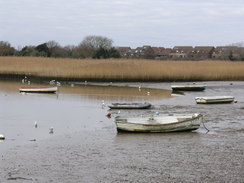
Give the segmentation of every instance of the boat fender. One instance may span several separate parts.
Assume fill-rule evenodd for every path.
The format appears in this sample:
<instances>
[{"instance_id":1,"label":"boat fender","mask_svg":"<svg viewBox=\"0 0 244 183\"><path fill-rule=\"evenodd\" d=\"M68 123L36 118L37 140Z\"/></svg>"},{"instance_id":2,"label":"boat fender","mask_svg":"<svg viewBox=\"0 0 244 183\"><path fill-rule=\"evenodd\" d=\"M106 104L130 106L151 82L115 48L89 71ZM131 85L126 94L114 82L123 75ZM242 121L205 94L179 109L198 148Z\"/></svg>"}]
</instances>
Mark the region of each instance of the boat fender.
<instances>
[{"instance_id":1,"label":"boat fender","mask_svg":"<svg viewBox=\"0 0 244 183\"><path fill-rule=\"evenodd\" d=\"M105 116L108 118L111 118L111 113L109 113Z\"/></svg>"}]
</instances>

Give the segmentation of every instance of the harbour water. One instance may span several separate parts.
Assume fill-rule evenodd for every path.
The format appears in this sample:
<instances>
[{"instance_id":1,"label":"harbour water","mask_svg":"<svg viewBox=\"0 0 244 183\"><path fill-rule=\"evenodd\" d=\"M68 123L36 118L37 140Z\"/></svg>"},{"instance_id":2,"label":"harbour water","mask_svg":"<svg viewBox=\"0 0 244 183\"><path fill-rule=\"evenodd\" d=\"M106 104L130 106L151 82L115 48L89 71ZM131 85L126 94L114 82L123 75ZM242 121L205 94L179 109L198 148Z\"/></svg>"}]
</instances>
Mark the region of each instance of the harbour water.
<instances>
[{"instance_id":1,"label":"harbour water","mask_svg":"<svg viewBox=\"0 0 244 183\"><path fill-rule=\"evenodd\" d=\"M0 81L0 134L4 134L6 139L0 142L0 182L42 182L242 182L244 178L244 95L244 82L211 82L197 83L207 85L207 89L202 92L186 92L182 94L172 95L170 86L172 83L73 83L60 84L58 94L33 94L19 93L18 87L29 84L19 81ZM134 113L139 115L145 113L157 113L201 113L204 117L204 123L209 132L204 127L192 132L143 134L117 133L113 117L119 113ZM225 104L205 105L196 104L194 96L214 96L216 95L233 95L238 103ZM132 110L128 111L110 110L106 105L112 102L149 102L154 106L148 110ZM49 83L31 83L30 86L43 86ZM112 118L105 117L108 112L112 113ZM50 133L50 128L53 128L53 133Z\"/></svg>"}]
</instances>

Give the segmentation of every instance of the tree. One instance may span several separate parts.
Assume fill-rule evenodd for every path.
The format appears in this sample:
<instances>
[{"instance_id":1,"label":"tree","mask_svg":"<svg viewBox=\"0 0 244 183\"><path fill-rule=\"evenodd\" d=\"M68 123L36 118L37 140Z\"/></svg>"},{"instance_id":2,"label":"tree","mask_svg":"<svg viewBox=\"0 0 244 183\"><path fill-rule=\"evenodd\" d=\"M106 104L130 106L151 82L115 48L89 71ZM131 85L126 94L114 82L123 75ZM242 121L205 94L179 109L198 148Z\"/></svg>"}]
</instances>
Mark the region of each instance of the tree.
<instances>
[{"instance_id":1,"label":"tree","mask_svg":"<svg viewBox=\"0 0 244 183\"><path fill-rule=\"evenodd\" d=\"M46 44L49 50L50 57L61 57L62 53L61 54L62 50L61 52L62 49L58 42L57 42L53 40L52 41L48 41Z\"/></svg>"},{"instance_id":2,"label":"tree","mask_svg":"<svg viewBox=\"0 0 244 183\"><path fill-rule=\"evenodd\" d=\"M39 52L36 50L34 46L25 46L24 49L23 47L19 53L20 56L39 56Z\"/></svg>"},{"instance_id":3,"label":"tree","mask_svg":"<svg viewBox=\"0 0 244 183\"><path fill-rule=\"evenodd\" d=\"M12 47L11 46L9 42L1 41L0 42L0 56L5 56L14 55L15 51L16 50Z\"/></svg>"},{"instance_id":4,"label":"tree","mask_svg":"<svg viewBox=\"0 0 244 183\"><path fill-rule=\"evenodd\" d=\"M108 49L102 48L97 49L94 53L93 58L101 59L112 58L120 58L120 53L116 49L112 47L113 48Z\"/></svg>"},{"instance_id":5,"label":"tree","mask_svg":"<svg viewBox=\"0 0 244 183\"><path fill-rule=\"evenodd\" d=\"M111 48L112 46L113 41L110 39L106 37L98 36L88 36L83 39L83 40L78 46L76 51L77 51L80 58L90 58L94 56L96 51L100 49L105 49L107 50Z\"/></svg>"},{"instance_id":6,"label":"tree","mask_svg":"<svg viewBox=\"0 0 244 183\"><path fill-rule=\"evenodd\" d=\"M47 43L44 43L39 45L35 48L40 54L40 56L45 56L50 57L50 51L47 45Z\"/></svg>"}]
</instances>

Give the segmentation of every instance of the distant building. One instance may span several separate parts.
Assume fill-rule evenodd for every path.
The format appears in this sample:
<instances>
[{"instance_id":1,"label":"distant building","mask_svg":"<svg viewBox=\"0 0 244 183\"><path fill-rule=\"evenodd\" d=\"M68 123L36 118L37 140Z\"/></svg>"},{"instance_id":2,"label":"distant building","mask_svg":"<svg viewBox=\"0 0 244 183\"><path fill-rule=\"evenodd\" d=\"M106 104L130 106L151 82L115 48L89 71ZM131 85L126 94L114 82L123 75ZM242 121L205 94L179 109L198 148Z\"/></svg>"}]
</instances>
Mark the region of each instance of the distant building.
<instances>
[{"instance_id":1,"label":"distant building","mask_svg":"<svg viewBox=\"0 0 244 183\"><path fill-rule=\"evenodd\" d=\"M214 50L214 46L196 46L189 55L188 54L189 59L194 60L202 60L211 59L212 57L213 52Z\"/></svg>"},{"instance_id":2,"label":"distant building","mask_svg":"<svg viewBox=\"0 0 244 183\"><path fill-rule=\"evenodd\" d=\"M131 53L131 48L129 47L116 47L116 48L120 54L122 58L129 58Z\"/></svg>"},{"instance_id":3,"label":"distant building","mask_svg":"<svg viewBox=\"0 0 244 183\"><path fill-rule=\"evenodd\" d=\"M244 59L244 48L235 46L219 46L215 48L212 55L212 59L219 60L242 60L243 57Z\"/></svg>"},{"instance_id":4,"label":"distant building","mask_svg":"<svg viewBox=\"0 0 244 183\"><path fill-rule=\"evenodd\" d=\"M171 59L180 60L188 59L189 55L193 50L193 47L191 46L176 46L171 50L170 57Z\"/></svg>"}]
</instances>

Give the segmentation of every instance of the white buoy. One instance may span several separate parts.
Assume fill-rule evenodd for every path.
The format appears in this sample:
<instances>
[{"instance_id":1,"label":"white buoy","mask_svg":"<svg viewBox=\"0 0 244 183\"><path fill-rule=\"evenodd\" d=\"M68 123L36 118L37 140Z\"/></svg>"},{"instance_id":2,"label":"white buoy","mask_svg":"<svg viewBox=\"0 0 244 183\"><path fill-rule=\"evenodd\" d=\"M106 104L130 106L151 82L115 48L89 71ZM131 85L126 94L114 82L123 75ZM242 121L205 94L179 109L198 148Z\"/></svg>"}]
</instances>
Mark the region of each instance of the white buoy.
<instances>
[{"instance_id":1,"label":"white buoy","mask_svg":"<svg viewBox=\"0 0 244 183\"><path fill-rule=\"evenodd\" d=\"M37 128L37 122L36 120L34 124L35 128Z\"/></svg>"},{"instance_id":2,"label":"white buoy","mask_svg":"<svg viewBox=\"0 0 244 183\"><path fill-rule=\"evenodd\" d=\"M0 140L5 140L5 136L2 134L0 134Z\"/></svg>"},{"instance_id":3,"label":"white buoy","mask_svg":"<svg viewBox=\"0 0 244 183\"><path fill-rule=\"evenodd\" d=\"M51 134L55 133L54 132L54 128L52 127L50 127L49 132Z\"/></svg>"}]
</instances>

